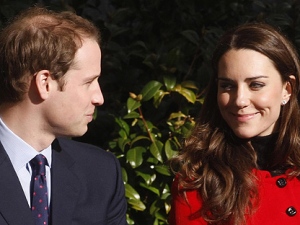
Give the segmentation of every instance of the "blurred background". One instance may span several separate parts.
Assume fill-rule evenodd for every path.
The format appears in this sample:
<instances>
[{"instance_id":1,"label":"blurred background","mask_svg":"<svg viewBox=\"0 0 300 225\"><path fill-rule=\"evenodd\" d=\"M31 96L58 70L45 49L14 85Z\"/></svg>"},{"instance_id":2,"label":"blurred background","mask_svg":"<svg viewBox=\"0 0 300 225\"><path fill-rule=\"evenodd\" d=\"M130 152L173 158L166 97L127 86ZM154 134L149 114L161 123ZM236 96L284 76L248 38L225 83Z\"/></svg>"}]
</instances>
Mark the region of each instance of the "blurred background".
<instances>
[{"instance_id":1,"label":"blurred background","mask_svg":"<svg viewBox=\"0 0 300 225\"><path fill-rule=\"evenodd\" d=\"M299 51L300 43L300 4L299 0L139 0L0 0L0 29L18 12L36 4L58 11L69 10L94 22L101 31L102 39L101 47L102 51L102 74L99 80L105 99L104 105L98 108L94 121L90 123L88 133L76 140L93 144L113 153L117 156L121 163L128 204L127 220L129 224L146 225L160 225L167 224L167 218L170 207L170 192L173 175L168 166L168 159L177 154L181 147L182 141L193 127L204 97L203 92L211 73L210 66L210 58L219 37L226 30L234 26L248 22L265 22L279 28L294 44Z\"/></svg>"}]
</instances>

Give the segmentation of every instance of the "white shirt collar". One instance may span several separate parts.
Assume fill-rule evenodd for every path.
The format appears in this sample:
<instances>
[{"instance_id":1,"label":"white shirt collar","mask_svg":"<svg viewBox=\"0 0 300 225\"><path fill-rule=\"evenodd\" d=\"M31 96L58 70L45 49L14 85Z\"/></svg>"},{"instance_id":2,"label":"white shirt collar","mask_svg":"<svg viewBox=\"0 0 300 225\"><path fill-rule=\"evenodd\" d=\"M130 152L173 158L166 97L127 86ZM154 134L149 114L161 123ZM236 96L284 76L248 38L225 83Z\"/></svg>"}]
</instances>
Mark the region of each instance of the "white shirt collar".
<instances>
[{"instance_id":1,"label":"white shirt collar","mask_svg":"<svg viewBox=\"0 0 300 225\"><path fill-rule=\"evenodd\" d=\"M45 149L40 152L38 152L32 147L15 134L6 126L1 118L0 119L0 139L2 144L10 159L15 170L15 171L19 171L22 167L26 166L27 163L38 154L42 154L47 158L49 166L51 169L52 156L51 145L49 146Z\"/></svg>"}]
</instances>

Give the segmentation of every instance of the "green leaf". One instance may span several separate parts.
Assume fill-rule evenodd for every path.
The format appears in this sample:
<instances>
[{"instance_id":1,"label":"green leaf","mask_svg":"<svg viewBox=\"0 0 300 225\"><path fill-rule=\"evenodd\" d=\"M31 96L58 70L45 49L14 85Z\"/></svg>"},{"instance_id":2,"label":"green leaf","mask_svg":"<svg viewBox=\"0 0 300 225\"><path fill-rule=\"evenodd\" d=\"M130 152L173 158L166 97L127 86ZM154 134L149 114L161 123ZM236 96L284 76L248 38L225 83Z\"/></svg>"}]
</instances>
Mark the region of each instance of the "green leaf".
<instances>
[{"instance_id":1,"label":"green leaf","mask_svg":"<svg viewBox=\"0 0 300 225\"><path fill-rule=\"evenodd\" d=\"M117 142L113 140L114 141L109 141L109 143L108 144L110 149L115 149L117 146Z\"/></svg>"},{"instance_id":2,"label":"green leaf","mask_svg":"<svg viewBox=\"0 0 300 225\"><path fill-rule=\"evenodd\" d=\"M150 140L149 137L145 136L138 136L132 140L131 145L132 145L141 140Z\"/></svg>"},{"instance_id":3,"label":"green leaf","mask_svg":"<svg viewBox=\"0 0 300 225\"><path fill-rule=\"evenodd\" d=\"M194 92L188 89L184 88L181 86L179 87L177 87L175 91L177 92L186 98L187 100L188 101L192 103L195 103L196 99L196 96Z\"/></svg>"},{"instance_id":4,"label":"green leaf","mask_svg":"<svg viewBox=\"0 0 300 225\"><path fill-rule=\"evenodd\" d=\"M154 167L157 172L164 175L169 176L171 176L171 174L168 167L165 165L157 165Z\"/></svg>"},{"instance_id":5,"label":"green leaf","mask_svg":"<svg viewBox=\"0 0 300 225\"><path fill-rule=\"evenodd\" d=\"M123 137L127 137L129 135L130 131L130 127L125 121L120 118L116 118L115 120L116 122L123 131L126 132L121 136Z\"/></svg>"},{"instance_id":6,"label":"green leaf","mask_svg":"<svg viewBox=\"0 0 300 225\"><path fill-rule=\"evenodd\" d=\"M141 177L143 178L147 185L150 185L155 181L156 177L156 173L151 174L149 173L144 173L140 171L136 171L136 174Z\"/></svg>"},{"instance_id":7,"label":"green leaf","mask_svg":"<svg viewBox=\"0 0 300 225\"><path fill-rule=\"evenodd\" d=\"M138 121L139 120L135 118L132 122L131 125L132 127L135 126Z\"/></svg>"},{"instance_id":8,"label":"green leaf","mask_svg":"<svg viewBox=\"0 0 300 225\"><path fill-rule=\"evenodd\" d=\"M132 98L128 98L127 103L127 107L128 113L134 112L133 111L141 106L141 103Z\"/></svg>"},{"instance_id":9,"label":"green leaf","mask_svg":"<svg viewBox=\"0 0 300 225\"><path fill-rule=\"evenodd\" d=\"M164 82L164 86L165 85L167 90L169 91L169 90L173 89L176 84L176 76L164 76L163 78Z\"/></svg>"},{"instance_id":10,"label":"green leaf","mask_svg":"<svg viewBox=\"0 0 300 225\"><path fill-rule=\"evenodd\" d=\"M116 158L119 159L123 158L124 156L124 154L120 153L122 154L118 153L115 153Z\"/></svg>"},{"instance_id":11,"label":"green leaf","mask_svg":"<svg viewBox=\"0 0 300 225\"><path fill-rule=\"evenodd\" d=\"M163 143L159 141L156 141L150 145L150 151L151 153L158 161L163 162L162 158L161 153L163 147Z\"/></svg>"},{"instance_id":12,"label":"green leaf","mask_svg":"<svg viewBox=\"0 0 300 225\"><path fill-rule=\"evenodd\" d=\"M130 218L129 214L127 212L126 217L126 221L128 225L134 225L135 224L134 220Z\"/></svg>"},{"instance_id":13,"label":"green leaf","mask_svg":"<svg viewBox=\"0 0 300 225\"><path fill-rule=\"evenodd\" d=\"M168 139L165 144L165 153L168 159L169 159L173 157L178 154L178 150L175 150L178 148L176 148L177 146L175 142L169 139Z\"/></svg>"},{"instance_id":14,"label":"green leaf","mask_svg":"<svg viewBox=\"0 0 300 225\"><path fill-rule=\"evenodd\" d=\"M155 215L156 219L161 220L166 222L167 221L164 215L162 215L159 211L155 213Z\"/></svg>"},{"instance_id":15,"label":"green leaf","mask_svg":"<svg viewBox=\"0 0 300 225\"><path fill-rule=\"evenodd\" d=\"M138 146L128 150L127 155L126 153L126 158L128 162L129 162L133 169L139 166L143 163L143 153L146 152L146 149L143 147Z\"/></svg>"},{"instance_id":16,"label":"green leaf","mask_svg":"<svg viewBox=\"0 0 300 225\"><path fill-rule=\"evenodd\" d=\"M198 90L198 88L194 82L192 81L184 81L181 83L182 87L190 89Z\"/></svg>"},{"instance_id":17,"label":"green leaf","mask_svg":"<svg viewBox=\"0 0 300 225\"><path fill-rule=\"evenodd\" d=\"M190 120L184 123L183 126L180 127L181 131L181 137L185 137L184 138L188 136L189 136L195 125L195 121L190 119ZM179 146L181 146L178 143L176 144ZM176 141L178 141L177 139Z\"/></svg>"},{"instance_id":18,"label":"green leaf","mask_svg":"<svg viewBox=\"0 0 300 225\"><path fill-rule=\"evenodd\" d=\"M135 119L140 117L140 114L134 111L129 113L122 118L126 119Z\"/></svg>"},{"instance_id":19,"label":"green leaf","mask_svg":"<svg viewBox=\"0 0 300 225\"><path fill-rule=\"evenodd\" d=\"M151 215L153 215L160 210L160 207L157 206L157 200L156 200L151 204L150 209L151 210L149 210Z\"/></svg>"},{"instance_id":20,"label":"green leaf","mask_svg":"<svg viewBox=\"0 0 300 225\"><path fill-rule=\"evenodd\" d=\"M152 132L150 133L152 140L155 140L161 138L161 134L159 129L157 127L153 126L152 125L151 129L149 125L149 130Z\"/></svg>"},{"instance_id":21,"label":"green leaf","mask_svg":"<svg viewBox=\"0 0 300 225\"><path fill-rule=\"evenodd\" d=\"M152 157L149 157L147 160L148 163L153 164L158 164L159 162L156 158ZM152 166L151 167L152 169ZM153 167L154 169L154 166Z\"/></svg>"},{"instance_id":22,"label":"green leaf","mask_svg":"<svg viewBox=\"0 0 300 225\"><path fill-rule=\"evenodd\" d=\"M184 118L188 117L184 114L180 112L175 112L177 113L171 113L171 114L168 119L169 120L175 119L178 118Z\"/></svg>"},{"instance_id":23,"label":"green leaf","mask_svg":"<svg viewBox=\"0 0 300 225\"><path fill-rule=\"evenodd\" d=\"M118 133L122 140L123 139L127 139L128 134L125 130L121 129L120 129Z\"/></svg>"},{"instance_id":24,"label":"green leaf","mask_svg":"<svg viewBox=\"0 0 300 225\"><path fill-rule=\"evenodd\" d=\"M130 139L124 138L119 138L118 141L118 145L119 147L122 151L123 153L125 150L126 145L130 145Z\"/></svg>"},{"instance_id":25,"label":"green leaf","mask_svg":"<svg viewBox=\"0 0 300 225\"><path fill-rule=\"evenodd\" d=\"M172 197L170 192L166 193L165 193L161 195L161 199L166 200L171 197Z\"/></svg>"},{"instance_id":26,"label":"green leaf","mask_svg":"<svg viewBox=\"0 0 300 225\"><path fill-rule=\"evenodd\" d=\"M126 171L122 166L122 178L125 184L126 183L128 182L128 176Z\"/></svg>"},{"instance_id":27,"label":"green leaf","mask_svg":"<svg viewBox=\"0 0 300 225\"><path fill-rule=\"evenodd\" d=\"M93 114L93 120L95 120L97 118L98 110L95 110Z\"/></svg>"},{"instance_id":28,"label":"green leaf","mask_svg":"<svg viewBox=\"0 0 300 225\"><path fill-rule=\"evenodd\" d=\"M126 183L125 185L124 183L125 189L125 196L130 199L133 199L140 200L140 196L139 194L130 184Z\"/></svg>"},{"instance_id":29,"label":"green leaf","mask_svg":"<svg viewBox=\"0 0 300 225\"><path fill-rule=\"evenodd\" d=\"M143 123L144 128L144 131L147 132L152 132L152 130L154 130L156 128L151 121L147 120L146 122L147 126L146 125L145 127Z\"/></svg>"},{"instance_id":30,"label":"green leaf","mask_svg":"<svg viewBox=\"0 0 300 225\"><path fill-rule=\"evenodd\" d=\"M158 90L154 96L154 100L153 103L156 108L158 108L158 107L160 104L162 100L165 95L169 94L169 92L166 92L162 90Z\"/></svg>"},{"instance_id":31,"label":"green leaf","mask_svg":"<svg viewBox=\"0 0 300 225\"><path fill-rule=\"evenodd\" d=\"M140 183L140 186L149 190L156 194L158 197L160 194L160 193L159 189L153 186L148 186L148 185L144 183Z\"/></svg>"},{"instance_id":32,"label":"green leaf","mask_svg":"<svg viewBox=\"0 0 300 225\"><path fill-rule=\"evenodd\" d=\"M131 205L133 209L140 211L144 211L146 208L146 207L142 201L135 199L128 199L127 203L128 201L128 205L129 204Z\"/></svg>"},{"instance_id":33,"label":"green leaf","mask_svg":"<svg viewBox=\"0 0 300 225\"><path fill-rule=\"evenodd\" d=\"M181 34L188 40L192 43L196 45L197 46L199 45L200 41L199 35L193 30L184 30L186 31L182 31Z\"/></svg>"},{"instance_id":34,"label":"green leaf","mask_svg":"<svg viewBox=\"0 0 300 225\"><path fill-rule=\"evenodd\" d=\"M141 92L142 97L142 101L147 101L151 99L157 92L161 87L162 85L160 82L156 81L151 81L147 83L144 87Z\"/></svg>"}]
</instances>

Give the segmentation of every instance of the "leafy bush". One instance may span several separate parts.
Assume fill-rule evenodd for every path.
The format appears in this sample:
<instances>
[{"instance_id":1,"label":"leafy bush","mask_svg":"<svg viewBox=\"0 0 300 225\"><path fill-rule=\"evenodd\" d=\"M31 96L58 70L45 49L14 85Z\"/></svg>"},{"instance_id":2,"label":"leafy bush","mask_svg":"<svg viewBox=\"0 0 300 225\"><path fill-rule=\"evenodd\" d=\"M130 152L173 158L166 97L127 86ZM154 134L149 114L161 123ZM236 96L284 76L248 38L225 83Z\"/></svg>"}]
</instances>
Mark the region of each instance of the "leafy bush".
<instances>
[{"instance_id":1,"label":"leafy bush","mask_svg":"<svg viewBox=\"0 0 300 225\"><path fill-rule=\"evenodd\" d=\"M220 35L227 29L236 25L250 21L263 21L281 28L299 48L300 46L300 2L293 0L282 1L278 0L160 0L145 1L141 0L60 0L18 1L2 0L0 10L0 26L9 18L20 10L38 2L42 3L54 9L63 9L74 10L79 14L91 20L101 29L102 37L102 74L100 82L105 98L105 104L98 109L98 115L94 122L90 124L88 133L78 140L98 145L113 152L118 158L122 166L128 204L128 210L127 219L129 224L146 225L167 224L167 215L170 209L170 188L173 177L166 164L167 160L177 153L181 146L182 140L192 128L195 122L195 118L201 106L202 92L207 83L211 72L209 63L212 51Z\"/></svg>"},{"instance_id":2,"label":"leafy bush","mask_svg":"<svg viewBox=\"0 0 300 225\"><path fill-rule=\"evenodd\" d=\"M118 125L118 138L110 142L110 149L117 154L123 165L123 178L125 182L126 194L129 203L128 218L129 224L145 224L146 222L152 224L166 224L167 213L170 211L170 186L172 179L169 169L165 164L166 161L175 155L180 147L181 138L188 134L194 124L194 119L189 116L189 110L185 107L188 101L194 105L197 99L194 90L197 90L196 86L191 82L176 83L176 79L164 77L164 84L157 81L151 81L147 83L138 95L131 93L127 101L127 111L123 117L115 117L115 120ZM167 97L172 98L180 98L182 95L185 100L181 107L183 111L174 112L170 114L168 118L160 122L153 121L153 117L146 118L144 114L144 110L149 110L149 106L144 107L144 104L151 100L154 107L153 113L160 108L163 99Z\"/></svg>"}]
</instances>

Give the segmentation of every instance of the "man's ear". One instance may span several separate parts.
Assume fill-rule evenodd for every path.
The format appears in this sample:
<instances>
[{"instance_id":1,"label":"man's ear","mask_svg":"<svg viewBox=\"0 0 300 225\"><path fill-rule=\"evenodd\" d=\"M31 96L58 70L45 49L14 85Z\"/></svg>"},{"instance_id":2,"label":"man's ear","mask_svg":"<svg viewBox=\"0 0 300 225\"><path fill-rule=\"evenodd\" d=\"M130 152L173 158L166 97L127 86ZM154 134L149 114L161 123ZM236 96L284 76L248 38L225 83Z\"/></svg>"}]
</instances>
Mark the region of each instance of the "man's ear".
<instances>
[{"instance_id":1,"label":"man's ear","mask_svg":"<svg viewBox=\"0 0 300 225\"><path fill-rule=\"evenodd\" d=\"M47 70L41 70L35 74L35 81L37 90L37 94L41 97L40 98L44 100L48 98L51 87L52 88L51 86L53 82L53 80L49 71Z\"/></svg>"},{"instance_id":2,"label":"man's ear","mask_svg":"<svg viewBox=\"0 0 300 225\"><path fill-rule=\"evenodd\" d=\"M292 93L292 87L295 85L296 79L294 75L290 75L289 78L290 78L289 81L288 80L285 84L285 88L283 98L282 100L286 102L288 102Z\"/></svg>"}]
</instances>

